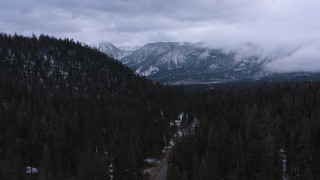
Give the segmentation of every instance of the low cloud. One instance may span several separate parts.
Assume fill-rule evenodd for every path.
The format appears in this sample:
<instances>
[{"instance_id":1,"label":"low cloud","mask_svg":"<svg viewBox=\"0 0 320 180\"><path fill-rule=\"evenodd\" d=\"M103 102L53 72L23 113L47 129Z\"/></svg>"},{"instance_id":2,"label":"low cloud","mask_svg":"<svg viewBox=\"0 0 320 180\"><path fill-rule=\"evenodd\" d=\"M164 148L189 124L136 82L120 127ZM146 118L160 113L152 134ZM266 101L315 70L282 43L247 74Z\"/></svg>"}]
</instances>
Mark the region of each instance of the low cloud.
<instances>
[{"instance_id":1,"label":"low cloud","mask_svg":"<svg viewBox=\"0 0 320 180\"><path fill-rule=\"evenodd\" d=\"M0 26L2 32L23 34L27 35L44 33L58 37L66 37L88 43L98 44L103 41L120 44L142 45L149 42L164 41L177 41L204 42L211 47L237 51L245 55L257 55L269 62L265 66L265 70L272 71L288 72L295 71L305 71L320 72L320 56L318 52L320 39L320 23L317 23L320 16L320 1L316 0L232 0L175 0L137 0L133 1L125 0L67 0L31 0L25 1L11 0L0 2Z\"/></svg>"},{"instance_id":2,"label":"low cloud","mask_svg":"<svg viewBox=\"0 0 320 180\"><path fill-rule=\"evenodd\" d=\"M319 54L320 44L318 43L316 44L312 44L305 46L303 46L295 51L291 54L285 57L276 59L267 64L266 65L266 69L270 71L287 72L319 72L320 68L320 52Z\"/></svg>"}]
</instances>

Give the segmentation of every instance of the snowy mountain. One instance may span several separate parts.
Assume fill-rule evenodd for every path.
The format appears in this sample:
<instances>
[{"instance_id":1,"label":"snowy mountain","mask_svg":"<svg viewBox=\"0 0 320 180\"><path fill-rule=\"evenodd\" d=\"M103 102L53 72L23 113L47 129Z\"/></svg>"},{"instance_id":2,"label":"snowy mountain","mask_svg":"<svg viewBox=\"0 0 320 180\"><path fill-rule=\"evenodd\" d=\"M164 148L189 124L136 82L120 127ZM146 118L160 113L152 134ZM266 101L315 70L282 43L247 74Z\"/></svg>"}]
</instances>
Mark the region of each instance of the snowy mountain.
<instances>
[{"instance_id":1,"label":"snowy mountain","mask_svg":"<svg viewBox=\"0 0 320 180\"><path fill-rule=\"evenodd\" d=\"M255 77L260 70L260 64L255 57L249 57L241 58L233 53L225 53L221 50L217 49L211 49L202 47L198 44L171 42L160 42L156 43L151 43L144 46L138 50L123 58L122 61L130 67L135 68L137 73L147 76L154 80L166 82L180 82L187 83L210 82L223 82L237 80L251 79Z\"/></svg>"},{"instance_id":2,"label":"snowy mountain","mask_svg":"<svg viewBox=\"0 0 320 180\"><path fill-rule=\"evenodd\" d=\"M135 46L123 46L117 47L110 43L100 43L98 47L98 49L102 52L103 52L116 59L121 59L128 55L134 51L140 48L141 47Z\"/></svg>"},{"instance_id":3,"label":"snowy mountain","mask_svg":"<svg viewBox=\"0 0 320 180\"><path fill-rule=\"evenodd\" d=\"M100 50L114 57L133 69L139 74L160 82L192 84L195 83L218 83L234 81L253 81L265 78L277 79L281 78L286 79L293 77L307 77L310 75L304 73L293 76L289 74L274 74L266 73L263 69L264 62L258 56L246 55L234 52L226 52L221 49L215 49L207 48L198 43L176 42L158 42L147 44L140 48L133 49L129 50L124 48L118 48L111 44L105 43L100 45Z\"/></svg>"}]
</instances>

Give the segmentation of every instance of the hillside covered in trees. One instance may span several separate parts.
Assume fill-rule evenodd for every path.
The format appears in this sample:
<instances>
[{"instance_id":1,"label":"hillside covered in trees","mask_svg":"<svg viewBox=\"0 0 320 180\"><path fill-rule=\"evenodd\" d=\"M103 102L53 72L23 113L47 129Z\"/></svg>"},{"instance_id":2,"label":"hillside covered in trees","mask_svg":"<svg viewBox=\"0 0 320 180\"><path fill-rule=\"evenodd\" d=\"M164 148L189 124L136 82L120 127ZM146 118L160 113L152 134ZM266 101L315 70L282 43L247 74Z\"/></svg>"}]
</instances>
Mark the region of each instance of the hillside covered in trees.
<instances>
[{"instance_id":1,"label":"hillside covered in trees","mask_svg":"<svg viewBox=\"0 0 320 180\"><path fill-rule=\"evenodd\" d=\"M146 163L146 158L159 155L176 133L177 128L173 125L178 114L184 114L180 128L188 127L197 120L192 132L183 133L171 151L168 161L168 180L190 179L209 180L220 179L254 180L259 179L320 179L320 82L261 84L239 87L234 86L224 87L214 87L209 90L186 91L179 87L165 86L135 75L133 71L98 50L69 39L58 39L44 35L28 37L13 35L0 34L0 179L144 179L143 168ZM28 174L33 168L37 170L35 174Z\"/></svg>"},{"instance_id":2,"label":"hillside covered in trees","mask_svg":"<svg viewBox=\"0 0 320 180\"><path fill-rule=\"evenodd\" d=\"M27 37L16 35L12 36L1 34L0 39L0 179L26 179L26 167L37 167L39 172L37 177L51 179L104 179L113 177L115 179L142 179L141 168L144 164L144 159L149 156L160 152L172 134L168 124L177 113L181 112L183 92L180 88L165 87L137 75L117 61L96 50L68 39L57 39L43 35L39 37Z\"/></svg>"}]
</instances>

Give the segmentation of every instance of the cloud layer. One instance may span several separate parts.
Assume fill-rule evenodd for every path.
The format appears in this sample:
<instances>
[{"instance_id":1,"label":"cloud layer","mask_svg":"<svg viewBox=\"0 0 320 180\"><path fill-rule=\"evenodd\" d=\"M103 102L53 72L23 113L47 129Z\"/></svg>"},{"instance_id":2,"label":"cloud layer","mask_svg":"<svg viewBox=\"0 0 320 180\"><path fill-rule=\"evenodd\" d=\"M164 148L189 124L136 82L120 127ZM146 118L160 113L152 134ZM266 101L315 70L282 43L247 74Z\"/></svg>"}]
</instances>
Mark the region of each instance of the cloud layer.
<instances>
[{"instance_id":1,"label":"cloud layer","mask_svg":"<svg viewBox=\"0 0 320 180\"><path fill-rule=\"evenodd\" d=\"M267 70L288 72L293 71L310 71L315 72L320 71L320 44L320 24L317 20L320 16L320 1L316 0L221 0L136 0L132 1L127 0L25 0L0 1L0 31L8 33L16 33L28 35L32 33L38 34L43 33L60 37L68 37L91 44L97 44L104 41L120 44L142 45L149 42L162 41L175 41L206 42L208 46L233 50L239 50L251 54L256 54L273 60L265 66ZM253 44L253 48L247 48L248 43Z\"/></svg>"}]
</instances>

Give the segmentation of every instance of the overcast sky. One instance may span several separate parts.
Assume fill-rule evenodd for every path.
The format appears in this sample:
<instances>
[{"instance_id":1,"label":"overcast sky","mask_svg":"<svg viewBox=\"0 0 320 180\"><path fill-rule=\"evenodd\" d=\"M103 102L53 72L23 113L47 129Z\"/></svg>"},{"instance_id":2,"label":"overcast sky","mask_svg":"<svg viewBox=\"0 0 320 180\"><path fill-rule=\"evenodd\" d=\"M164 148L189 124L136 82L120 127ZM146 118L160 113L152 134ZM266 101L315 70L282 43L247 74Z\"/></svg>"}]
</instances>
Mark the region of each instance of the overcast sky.
<instances>
[{"instance_id":1,"label":"overcast sky","mask_svg":"<svg viewBox=\"0 0 320 180\"><path fill-rule=\"evenodd\" d=\"M148 42L165 41L175 41L206 42L209 46L241 51L247 53L257 53L262 56L271 57L273 61L267 64L266 68L283 71L320 71L320 0L89 0L0 0L0 28L1 32L23 34L27 35L44 33L58 37L67 37L90 44L97 44L105 41L117 44L142 45ZM245 46L249 43L254 44L254 48Z\"/></svg>"}]
</instances>

